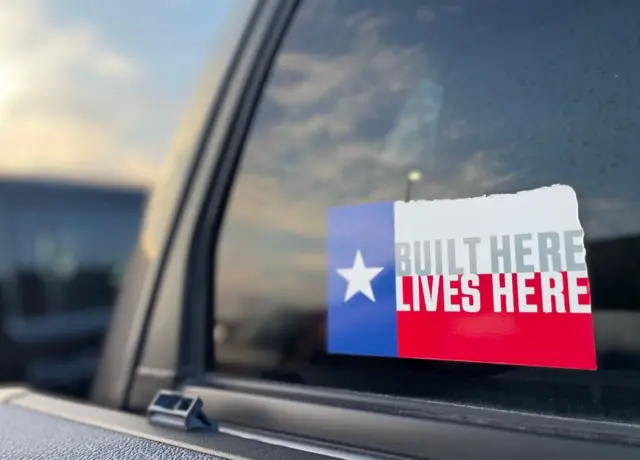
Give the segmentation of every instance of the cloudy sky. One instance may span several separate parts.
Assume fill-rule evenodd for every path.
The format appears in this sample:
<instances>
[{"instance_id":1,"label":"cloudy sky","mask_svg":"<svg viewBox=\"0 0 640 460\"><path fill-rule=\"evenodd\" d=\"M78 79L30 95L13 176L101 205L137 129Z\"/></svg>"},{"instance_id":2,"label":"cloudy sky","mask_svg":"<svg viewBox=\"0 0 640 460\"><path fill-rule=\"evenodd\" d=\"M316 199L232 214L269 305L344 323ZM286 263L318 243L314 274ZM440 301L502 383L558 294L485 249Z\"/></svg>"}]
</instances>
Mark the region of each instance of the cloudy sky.
<instances>
[{"instance_id":1,"label":"cloudy sky","mask_svg":"<svg viewBox=\"0 0 640 460\"><path fill-rule=\"evenodd\" d=\"M152 184L168 148L190 92L204 64L216 28L223 17L229 2L190 0L120 0L98 1L74 0L0 0L0 176L45 176L147 185Z\"/></svg>"}]
</instances>

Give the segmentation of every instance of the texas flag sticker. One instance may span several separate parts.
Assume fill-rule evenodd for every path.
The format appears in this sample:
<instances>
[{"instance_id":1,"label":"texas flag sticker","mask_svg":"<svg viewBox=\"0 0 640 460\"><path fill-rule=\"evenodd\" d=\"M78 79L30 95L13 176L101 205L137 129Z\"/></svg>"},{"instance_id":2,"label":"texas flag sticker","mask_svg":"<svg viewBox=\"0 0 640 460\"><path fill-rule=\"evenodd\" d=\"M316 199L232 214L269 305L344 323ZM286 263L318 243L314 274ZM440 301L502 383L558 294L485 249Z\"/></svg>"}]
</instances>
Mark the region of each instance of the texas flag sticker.
<instances>
[{"instance_id":1,"label":"texas flag sticker","mask_svg":"<svg viewBox=\"0 0 640 460\"><path fill-rule=\"evenodd\" d=\"M465 199L429 201L387 202L331 208L328 217L328 325L327 352L335 354L459 361L590 370L597 369L589 283L576 194L570 186L556 185L524 192Z\"/></svg>"}]
</instances>

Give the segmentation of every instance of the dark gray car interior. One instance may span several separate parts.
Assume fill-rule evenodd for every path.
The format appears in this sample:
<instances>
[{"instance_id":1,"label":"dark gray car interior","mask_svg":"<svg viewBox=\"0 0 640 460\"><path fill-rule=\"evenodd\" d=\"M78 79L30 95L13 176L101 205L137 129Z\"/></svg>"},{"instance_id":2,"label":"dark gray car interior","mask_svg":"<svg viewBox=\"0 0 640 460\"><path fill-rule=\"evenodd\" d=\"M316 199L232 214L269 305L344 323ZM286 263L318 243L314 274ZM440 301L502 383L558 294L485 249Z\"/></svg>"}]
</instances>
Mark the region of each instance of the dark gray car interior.
<instances>
[{"instance_id":1,"label":"dark gray car interior","mask_svg":"<svg viewBox=\"0 0 640 460\"><path fill-rule=\"evenodd\" d=\"M145 417L89 406L28 392L20 389L5 389L0 395L3 402L0 406L0 418L3 422L0 429L0 458L24 459L47 458L53 460L110 458L121 459L158 458L185 459L234 458L277 460L297 459L318 460L329 457L243 438L218 431L209 432L189 433L150 425Z\"/></svg>"}]
</instances>

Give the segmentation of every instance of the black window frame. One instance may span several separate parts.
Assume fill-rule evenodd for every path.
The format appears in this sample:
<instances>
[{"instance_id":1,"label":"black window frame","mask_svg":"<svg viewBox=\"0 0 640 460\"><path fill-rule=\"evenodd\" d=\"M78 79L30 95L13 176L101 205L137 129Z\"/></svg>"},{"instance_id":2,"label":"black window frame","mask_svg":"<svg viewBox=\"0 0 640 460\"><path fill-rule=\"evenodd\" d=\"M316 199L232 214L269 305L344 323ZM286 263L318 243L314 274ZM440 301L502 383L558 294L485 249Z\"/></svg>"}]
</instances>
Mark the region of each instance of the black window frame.
<instances>
[{"instance_id":1,"label":"black window frame","mask_svg":"<svg viewBox=\"0 0 640 460\"><path fill-rule=\"evenodd\" d=\"M115 338L126 329L131 330L130 319L135 316L143 319L135 327L136 341L126 344L127 356L111 383L108 369L116 366L116 346L108 346L93 399L104 404L141 412L160 388L181 387L187 394L201 397L209 414L223 422L380 452L424 458L537 458L548 455L570 458L599 458L609 454L619 458L636 458L640 449L640 426L539 415L440 402L423 401L220 376L206 369L213 358L212 341L216 251L221 223L245 139L272 63L299 1L295 0L262 0L258 4L221 91L220 99L212 97L212 109L196 148L188 185L174 205L176 218L154 269L137 265L128 280L129 291L142 290L140 283L150 271L154 283L148 294L124 293L119 310L128 307L131 311L114 320L112 334Z\"/></svg>"}]
</instances>

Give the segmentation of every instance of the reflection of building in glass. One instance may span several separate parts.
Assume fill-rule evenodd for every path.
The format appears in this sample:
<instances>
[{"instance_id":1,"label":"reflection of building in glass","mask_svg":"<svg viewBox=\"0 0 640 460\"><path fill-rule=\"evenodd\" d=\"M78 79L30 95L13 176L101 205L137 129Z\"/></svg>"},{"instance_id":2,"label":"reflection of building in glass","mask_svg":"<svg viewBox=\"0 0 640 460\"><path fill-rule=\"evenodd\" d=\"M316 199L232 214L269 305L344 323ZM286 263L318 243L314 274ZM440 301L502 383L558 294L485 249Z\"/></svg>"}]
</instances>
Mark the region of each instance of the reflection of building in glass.
<instances>
[{"instance_id":1,"label":"reflection of building in glass","mask_svg":"<svg viewBox=\"0 0 640 460\"><path fill-rule=\"evenodd\" d=\"M52 235L48 231L44 230L35 237L34 246L36 265L43 270L49 270L53 265L55 257L56 247L55 241Z\"/></svg>"},{"instance_id":2,"label":"reflection of building in glass","mask_svg":"<svg viewBox=\"0 0 640 460\"><path fill-rule=\"evenodd\" d=\"M100 347L118 291L122 274L128 263L137 235L145 198L143 190L111 188L47 182L0 180L0 265L3 269L0 281L0 344L6 339L10 344L0 356L0 380L32 378L29 383L50 389L49 373L36 362L73 363L79 350L84 350L92 356L93 364L84 367L84 377L70 371L68 381L57 380L56 385L77 384L82 378L87 385L99 355Z\"/></svg>"},{"instance_id":3,"label":"reflection of building in glass","mask_svg":"<svg viewBox=\"0 0 640 460\"><path fill-rule=\"evenodd\" d=\"M73 241L63 241L63 239L46 231L36 235L35 248L36 266L45 273L51 274L55 277L63 279L68 279L72 277L78 269L77 250L73 247Z\"/></svg>"}]
</instances>

